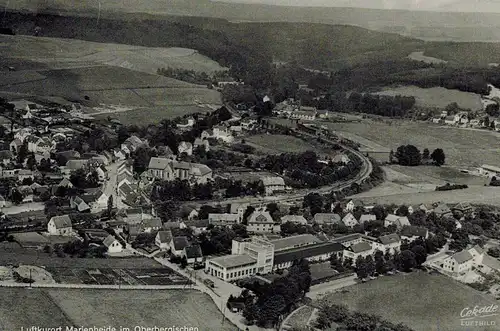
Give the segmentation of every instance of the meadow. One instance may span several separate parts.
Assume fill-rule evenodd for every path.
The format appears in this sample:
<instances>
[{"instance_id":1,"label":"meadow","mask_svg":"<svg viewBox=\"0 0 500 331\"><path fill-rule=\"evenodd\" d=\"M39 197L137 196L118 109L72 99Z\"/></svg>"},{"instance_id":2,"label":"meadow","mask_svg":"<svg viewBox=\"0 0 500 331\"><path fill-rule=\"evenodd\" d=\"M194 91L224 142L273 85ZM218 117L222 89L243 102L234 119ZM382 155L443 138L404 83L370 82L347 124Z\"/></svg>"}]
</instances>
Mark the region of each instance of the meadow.
<instances>
[{"instance_id":1,"label":"meadow","mask_svg":"<svg viewBox=\"0 0 500 331\"><path fill-rule=\"evenodd\" d=\"M442 87L424 88L413 86L400 86L402 87L386 88L375 94L394 96L398 95L405 96L414 96L416 101L416 106L444 108L451 103L456 102L461 108L475 110L481 110L482 108L481 98L478 94L448 89Z\"/></svg>"},{"instance_id":2,"label":"meadow","mask_svg":"<svg viewBox=\"0 0 500 331\"><path fill-rule=\"evenodd\" d=\"M260 151L264 153L270 153L272 154L289 152L287 153L297 153L304 152L310 150L315 151L317 148L311 144L301 139L292 136L284 135L272 135L262 134L260 135L255 135L245 138L246 142Z\"/></svg>"},{"instance_id":3,"label":"meadow","mask_svg":"<svg viewBox=\"0 0 500 331\"><path fill-rule=\"evenodd\" d=\"M495 303L494 299L442 275L432 275L422 272L415 272L405 275L385 276L369 282L359 284L346 288L342 291L326 296L327 302L333 304L346 304L351 310L378 315L387 320L398 323L403 323L417 331L455 331L461 329L460 313L465 307L485 306ZM497 330L496 325L492 327L473 327L478 331ZM494 319L498 325L500 321L497 315L487 319Z\"/></svg>"},{"instance_id":4,"label":"meadow","mask_svg":"<svg viewBox=\"0 0 500 331\"><path fill-rule=\"evenodd\" d=\"M500 164L500 150L497 146L500 140L498 133L482 130L472 130L441 126L419 122L407 122L396 120L374 121L366 120L360 123L328 123L329 128L341 135L345 132L349 135L354 134L381 146L395 150L401 145L411 144L422 150L427 147L431 152L436 148L442 148L446 156L446 165L461 167L479 166L483 164Z\"/></svg>"},{"instance_id":5,"label":"meadow","mask_svg":"<svg viewBox=\"0 0 500 331\"><path fill-rule=\"evenodd\" d=\"M54 289L46 291L51 299L68 318L76 325L87 326L113 326L117 328L121 326L132 329L137 325L147 327L168 327L179 326L196 327L200 330L214 330L226 331L235 330L235 326L226 320L222 325L222 315L208 295L197 291L185 290L169 290L165 291L133 290L122 291L110 290L72 290Z\"/></svg>"}]
</instances>

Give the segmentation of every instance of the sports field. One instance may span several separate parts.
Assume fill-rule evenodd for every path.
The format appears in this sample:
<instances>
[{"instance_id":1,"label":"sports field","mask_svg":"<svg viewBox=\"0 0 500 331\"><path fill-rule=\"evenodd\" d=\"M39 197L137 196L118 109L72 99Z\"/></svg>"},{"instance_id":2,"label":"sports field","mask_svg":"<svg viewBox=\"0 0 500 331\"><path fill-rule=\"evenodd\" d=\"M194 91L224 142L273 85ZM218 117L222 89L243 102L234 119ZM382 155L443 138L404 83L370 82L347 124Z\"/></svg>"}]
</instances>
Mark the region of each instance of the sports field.
<instances>
[{"instance_id":1,"label":"sports field","mask_svg":"<svg viewBox=\"0 0 500 331\"><path fill-rule=\"evenodd\" d=\"M485 295L442 275L432 275L422 272L415 272L407 275L385 276L369 282L355 285L347 288L343 291L329 295L325 298L332 304L345 304L352 310L379 315L384 319L398 323L403 323L417 331L444 331L473 330L461 326L460 313L464 308L478 306L487 306L496 302L493 298ZM497 326L489 327L483 327L477 326L472 329L476 331L498 330ZM477 320L494 320L499 326L500 320L498 315Z\"/></svg>"}]
</instances>

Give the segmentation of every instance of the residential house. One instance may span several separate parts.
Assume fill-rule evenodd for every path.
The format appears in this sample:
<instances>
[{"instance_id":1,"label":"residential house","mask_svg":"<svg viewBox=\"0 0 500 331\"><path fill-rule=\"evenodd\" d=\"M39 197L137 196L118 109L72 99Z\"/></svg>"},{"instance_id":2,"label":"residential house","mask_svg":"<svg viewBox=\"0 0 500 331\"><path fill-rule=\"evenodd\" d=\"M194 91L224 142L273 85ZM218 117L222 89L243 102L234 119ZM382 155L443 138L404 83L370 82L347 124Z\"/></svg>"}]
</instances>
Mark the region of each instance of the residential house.
<instances>
[{"instance_id":1,"label":"residential house","mask_svg":"<svg viewBox=\"0 0 500 331\"><path fill-rule=\"evenodd\" d=\"M8 165L14 157L12 151L8 150L4 150L0 151L0 161L1 165Z\"/></svg>"},{"instance_id":2,"label":"residential house","mask_svg":"<svg viewBox=\"0 0 500 331\"><path fill-rule=\"evenodd\" d=\"M121 145L121 149L129 154L136 151L138 148L147 145L147 143L136 136L133 135L125 140L123 144Z\"/></svg>"},{"instance_id":3,"label":"residential house","mask_svg":"<svg viewBox=\"0 0 500 331\"><path fill-rule=\"evenodd\" d=\"M149 219L145 219L141 222L141 226L143 230L143 232L148 233L150 233L161 229L162 227L162 222L160 218L147 218Z\"/></svg>"},{"instance_id":4,"label":"residential house","mask_svg":"<svg viewBox=\"0 0 500 331\"><path fill-rule=\"evenodd\" d=\"M452 211L451 210L446 204L442 203L439 203L437 207L433 208L435 209L433 210L437 217L451 216L452 215Z\"/></svg>"},{"instance_id":5,"label":"residential house","mask_svg":"<svg viewBox=\"0 0 500 331\"><path fill-rule=\"evenodd\" d=\"M11 142L9 146L11 151L17 154L22 146L23 144L22 140L21 140L17 138Z\"/></svg>"},{"instance_id":6,"label":"residential house","mask_svg":"<svg viewBox=\"0 0 500 331\"><path fill-rule=\"evenodd\" d=\"M260 180L263 185L265 189L265 194L267 195L271 195L275 193L276 192L281 192L285 191L285 183L283 178L279 177L264 177Z\"/></svg>"},{"instance_id":7,"label":"residential house","mask_svg":"<svg viewBox=\"0 0 500 331\"><path fill-rule=\"evenodd\" d=\"M300 111L295 111L291 112L290 117L290 119L303 120L315 120L316 116L316 111L302 111L298 110Z\"/></svg>"},{"instance_id":8,"label":"residential house","mask_svg":"<svg viewBox=\"0 0 500 331\"><path fill-rule=\"evenodd\" d=\"M114 149L113 152L114 157L119 160L124 160L126 159L128 154L127 153L125 150L121 149Z\"/></svg>"},{"instance_id":9,"label":"residential house","mask_svg":"<svg viewBox=\"0 0 500 331\"><path fill-rule=\"evenodd\" d=\"M385 252L389 251L390 255L400 251L401 241L401 239L399 235L394 233L395 234L391 234L380 236L374 244L374 248L379 250L385 253Z\"/></svg>"},{"instance_id":10,"label":"residential house","mask_svg":"<svg viewBox=\"0 0 500 331\"><path fill-rule=\"evenodd\" d=\"M282 217L281 218L281 223L283 224L289 222L296 224L306 225L307 224L307 220L301 215L286 215Z\"/></svg>"},{"instance_id":11,"label":"residential house","mask_svg":"<svg viewBox=\"0 0 500 331\"><path fill-rule=\"evenodd\" d=\"M193 152L193 145L189 142L187 142L183 141L179 143L178 148L178 154L180 155L183 153L188 154L186 155L191 156Z\"/></svg>"},{"instance_id":12,"label":"residential house","mask_svg":"<svg viewBox=\"0 0 500 331\"><path fill-rule=\"evenodd\" d=\"M202 146L206 153L207 152L210 150L210 145L208 140L206 139L196 138L193 145L195 149Z\"/></svg>"},{"instance_id":13,"label":"residential house","mask_svg":"<svg viewBox=\"0 0 500 331\"><path fill-rule=\"evenodd\" d=\"M313 222L317 224L322 225L340 224L342 219L341 219L340 215L333 213L316 213L313 218Z\"/></svg>"},{"instance_id":14,"label":"residential house","mask_svg":"<svg viewBox=\"0 0 500 331\"><path fill-rule=\"evenodd\" d=\"M448 125L453 125L457 124L455 116L446 116L444 119L444 123Z\"/></svg>"},{"instance_id":15,"label":"residential house","mask_svg":"<svg viewBox=\"0 0 500 331\"><path fill-rule=\"evenodd\" d=\"M384 221L384 226L386 227L391 225L395 225L399 230L405 226L409 226L411 225L407 217L405 216L399 216L392 214L388 214Z\"/></svg>"},{"instance_id":16,"label":"residential house","mask_svg":"<svg viewBox=\"0 0 500 331\"><path fill-rule=\"evenodd\" d=\"M220 140L226 143L232 143L234 140L232 133L227 127L223 126L217 126L213 128L213 138Z\"/></svg>"},{"instance_id":17,"label":"residential house","mask_svg":"<svg viewBox=\"0 0 500 331\"><path fill-rule=\"evenodd\" d=\"M72 222L69 216L70 215L63 215L61 216L56 216L52 217L48 223L48 233L51 235L65 236L69 236L73 234L72 226Z\"/></svg>"},{"instance_id":18,"label":"residential house","mask_svg":"<svg viewBox=\"0 0 500 331\"><path fill-rule=\"evenodd\" d=\"M94 188L84 189L85 193L81 198L94 209L106 208L107 206L108 200L108 196L104 193L103 189L99 187L100 188Z\"/></svg>"},{"instance_id":19,"label":"residential house","mask_svg":"<svg viewBox=\"0 0 500 331\"><path fill-rule=\"evenodd\" d=\"M208 218L209 224L211 224L215 226L231 226L235 224L238 224L242 222L242 215L236 214L225 213L221 214L209 213Z\"/></svg>"},{"instance_id":20,"label":"residential house","mask_svg":"<svg viewBox=\"0 0 500 331\"><path fill-rule=\"evenodd\" d=\"M358 222L354 216L350 213L348 213L343 217L342 222L345 226L353 228L355 225L358 225Z\"/></svg>"},{"instance_id":21,"label":"residential house","mask_svg":"<svg viewBox=\"0 0 500 331\"><path fill-rule=\"evenodd\" d=\"M182 252L181 255L182 258L186 258L188 264L193 264L197 262L202 262L203 258L202 250L201 249L200 245L197 244L184 247Z\"/></svg>"},{"instance_id":22,"label":"residential house","mask_svg":"<svg viewBox=\"0 0 500 331\"><path fill-rule=\"evenodd\" d=\"M181 257L184 251L185 247L189 246L189 242L186 236L176 236L176 237L172 237L172 238L169 244L169 249L172 255L179 257Z\"/></svg>"},{"instance_id":23,"label":"residential house","mask_svg":"<svg viewBox=\"0 0 500 331\"><path fill-rule=\"evenodd\" d=\"M97 167L95 170L97 174L98 180L101 182L105 181L107 178L107 170L104 165Z\"/></svg>"},{"instance_id":24,"label":"residential house","mask_svg":"<svg viewBox=\"0 0 500 331\"><path fill-rule=\"evenodd\" d=\"M168 250L173 237L172 235L172 231L170 230L162 230L157 232L157 234L155 238L155 245L159 247L162 250Z\"/></svg>"},{"instance_id":25,"label":"residential house","mask_svg":"<svg viewBox=\"0 0 500 331\"><path fill-rule=\"evenodd\" d=\"M428 239L429 235L429 234L428 230L424 227L412 226L405 226L401 231L400 236L401 234L401 239L410 241L411 242L419 238Z\"/></svg>"},{"instance_id":26,"label":"residential house","mask_svg":"<svg viewBox=\"0 0 500 331\"><path fill-rule=\"evenodd\" d=\"M91 208L82 198L78 197L71 197L70 200L70 207L75 209L79 212L88 212L92 209Z\"/></svg>"},{"instance_id":27,"label":"residential house","mask_svg":"<svg viewBox=\"0 0 500 331\"><path fill-rule=\"evenodd\" d=\"M107 238L103 241L103 245L107 248L107 252L108 254L119 253L123 251L123 247L122 244L112 235L110 235L106 237Z\"/></svg>"},{"instance_id":28,"label":"residential house","mask_svg":"<svg viewBox=\"0 0 500 331\"><path fill-rule=\"evenodd\" d=\"M183 222L184 226L193 230L193 235L198 235L202 233L207 231L207 226L208 228L209 223L208 219L204 220L197 220L187 221Z\"/></svg>"},{"instance_id":29,"label":"residential house","mask_svg":"<svg viewBox=\"0 0 500 331\"><path fill-rule=\"evenodd\" d=\"M472 269L473 261L473 257L468 251L464 250L456 253L448 257L443 260L443 269L448 272L455 276L467 273Z\"/></svg>"},{"instance_id":30,"label":"residential house","mask_svg":"<svg viewBox=\"0 0 500 331\"><path fill-rule=\"evenodd\" d=\"M474 211L474 209L470 204L461 202L451 208L451 211L454 212L458 212L464 215L468 214Z\"/></svg>"},{"instance_id":31,"label":"residential house","mask_svg":"<svg viewBox=\"0 0 500 331\"><path fill-rule=\"evenodd\" d=\"M355 264L356 260L359 256L366 257L373 254L374 252L373 246L370 243L366 242L361 242L356 244L355 244L348 247L343 251L343 260L347 259L351 259L353 264Z\"/></svg>"},{"instance_id":32,"label":"residential house","mask_svg":"<svg viewBox=\"0 0 500 331\"><path fill-rule=\"evenodd\" d=\"M262 208L258 208L250 215L247 221L247 228L248 232L257 233L267 233L278 232L280 231L279 226L275 226L275 223L272 218L270 214Z\"/></svg>"}]
</instances>

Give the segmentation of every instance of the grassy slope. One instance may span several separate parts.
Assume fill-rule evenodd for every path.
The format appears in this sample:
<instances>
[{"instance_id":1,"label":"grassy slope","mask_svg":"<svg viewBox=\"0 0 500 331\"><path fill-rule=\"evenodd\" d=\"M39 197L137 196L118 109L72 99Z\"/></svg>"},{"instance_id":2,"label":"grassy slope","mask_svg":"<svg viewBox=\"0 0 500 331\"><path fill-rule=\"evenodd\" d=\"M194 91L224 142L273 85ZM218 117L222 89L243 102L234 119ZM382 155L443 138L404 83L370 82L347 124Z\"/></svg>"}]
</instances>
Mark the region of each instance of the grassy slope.
<instances>
[{"instance_id":1,"label":"grassy slope","mask_svg":"<svg viewBox=\"0 0 500 331\"><path fill-rule=\"evenodd\" d=\"M417 272L407 275L400 275L392 277L383 277L373 281L348 288L346 293L336 293L328 296L332 303L345 304L354 310L379 315L393 322L401 322L418 331L455 331L460 329L460 311L466 307L483 306L496 302L493 298L484 295L466 286L441 275L431 275L421 272ZM496 328L477 327L473 330L496 330ZM495 318L497 325L500 321L497 315Z\"/></svg>"}]
</instances>

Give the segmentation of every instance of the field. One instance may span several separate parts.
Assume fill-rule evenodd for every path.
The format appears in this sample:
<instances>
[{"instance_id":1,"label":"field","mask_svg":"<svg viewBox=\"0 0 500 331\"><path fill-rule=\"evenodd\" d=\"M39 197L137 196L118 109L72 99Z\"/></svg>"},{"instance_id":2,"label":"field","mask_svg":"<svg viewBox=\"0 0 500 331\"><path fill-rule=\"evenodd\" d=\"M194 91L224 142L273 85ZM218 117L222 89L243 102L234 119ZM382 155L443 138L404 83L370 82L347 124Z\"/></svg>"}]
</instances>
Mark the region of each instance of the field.
<instances>
[{"instance_id":1,"label":"field","mask_svg":"<svg viewBox=\"0 0 500 331\"><path fill-rule=\"evenodd\" d=\"M414 96L416 100L416 105L419 106L444 108L449 104L455 102L462 108L466 109L477 110L482 109L481 97L477 94L455 90L452 90L441 87L426 88L422 88L414 86L403 86L401 87L384 89L382 92L378 92L377 94L395 96L395 95L410 96Z\"/></svg>"},{"instance_id":2,"label":"field","mask_svg":"<svg viewBox=\"0 0 500 331\"><path fill-rule=\"evenodd\" d=\"M408 58L412 60L419 61L421 61L427 63L438 64L444 63L448 62L437 58L426 56L425 56L423 51L415 51L408 55Z\"/></svg>"},{"instance_id":3,"label":"field","mask_svg":"<svg viewBox=\"0 0 500 331\"><path fill-rule=\"evenodd\" d=\"M106 65L120 67L151 74L155 74L158 68L165 68L169 67L208 72L226 70L216 62L191 49L172 47L168 48L160 47L146 47L109 43L101 43L72 39L38 37L26 36L14 36L0 35L0 57L37 62L55 69L75 68L99 65ZM33 53L33 49L38 50Z\"/></svg>"},{"instance_id":4,"label":"field","mask_svg":"<svg viewBox=\"0 0 500 331\"><path fill-rule=\"evenodd\" d=\"M256 147L257 150L266 153L271 153L271 154L288 152L291 153L295 153L304 152L310 150L316 150L316 148L312 145L307 142L295 137L284 135L268 135L265 134L261 135L257 135L251 136L245 139L250 145Z\"/></svg>"},{"instance_id":5,"label":"field","mask_svg":"<svg viewBox=\"0 0 500 331\"><path fill-rule=\"evenodd\" d=\"M472 185L484 185L487 181L487 179L483 177L475 176L460 172L459 170L445 166L441 167L429 166L407 167L396 165L392 165L384 168L387 176L387 180L402 184L425 183L433 184L435 186L440 186L449 183ZM390 178L391 176L387 175L389 170L395 178ZM397 174L401 174L403 176L398 176Z\"/></svg>"},{"instance_id":6,"label":"field","mask_svg":"<svg viewBox=\"0 0 500 331\"><path fill-rule=\"evenodd\" d=\"M57 283L74 284L114 285L185 285L188 281L186 278L178 274L171 269L167 268L145 268L141 269L129 268L97 268L93 269L77 268L62 268L47 268L46 270L50 272L54 279Z\"/></svg>"},{"instance_id":7,"label":"field","mask_svg":"<svg viewBox=\"0 0 500 331\"><path fill-rule=\"evenodd\" d=\"M500 149L497 147L500 141L500 134L490 131L472 130L438 126L427 123L413 122L406 122L395 120L387 120L383 122L378 122L367 120L360 123L328 123L329 128L337 132L341 135L344 133L357 135L378 145L395 150L401 145L412 144L421 150L427 148L431 151L436 148L442 148L446 156L446 165L461 167L479 166L482 164L490 164L494 165L500 163Z\"/></svg>"},{"instance_id":8,"label":"field","mask_svg":"<svg viewBox=\"0 0 500 331\"><path fill-rule=\"evenodd\" d=\"M402 323L417 331L455 331L461 329L460 313L464 308L477 306L485 306L495 303L494 299L441 275L431 275L421 272L415 272L407 275L387 276L369 282L355 285L345 289L347 291L332 294L327 297L330 302L336 304L345 304L352 310L379 315L383 318L393 322ZM473 327L476 331L497 330L496 326L492 327ZM495 319L497 326L500 321L498 316L483 319L488 320Z\"/></svg>"},{"instance_id":9,"label":"field","mask_svg":"<svg viewBox=\"0 0 500 331\"><path fill-rule=\"evenodd\" d=\"M158 291L129 290L125 291L111 290L80 290L54 289L48 290L34 289L0 288L0 318L2 330L19 330L23 327L32 326L57 327L62 326L63 331L66 326L101 327L128 327L132 330L135 326L154 327L169 327L178 326L197 327L201 330L215 331L217 330L226 331L235 330L234 326L227 321L221 326L222 316L208 295L195 291L182 291L178 290Z\"/></svg>"}]
</instances>

